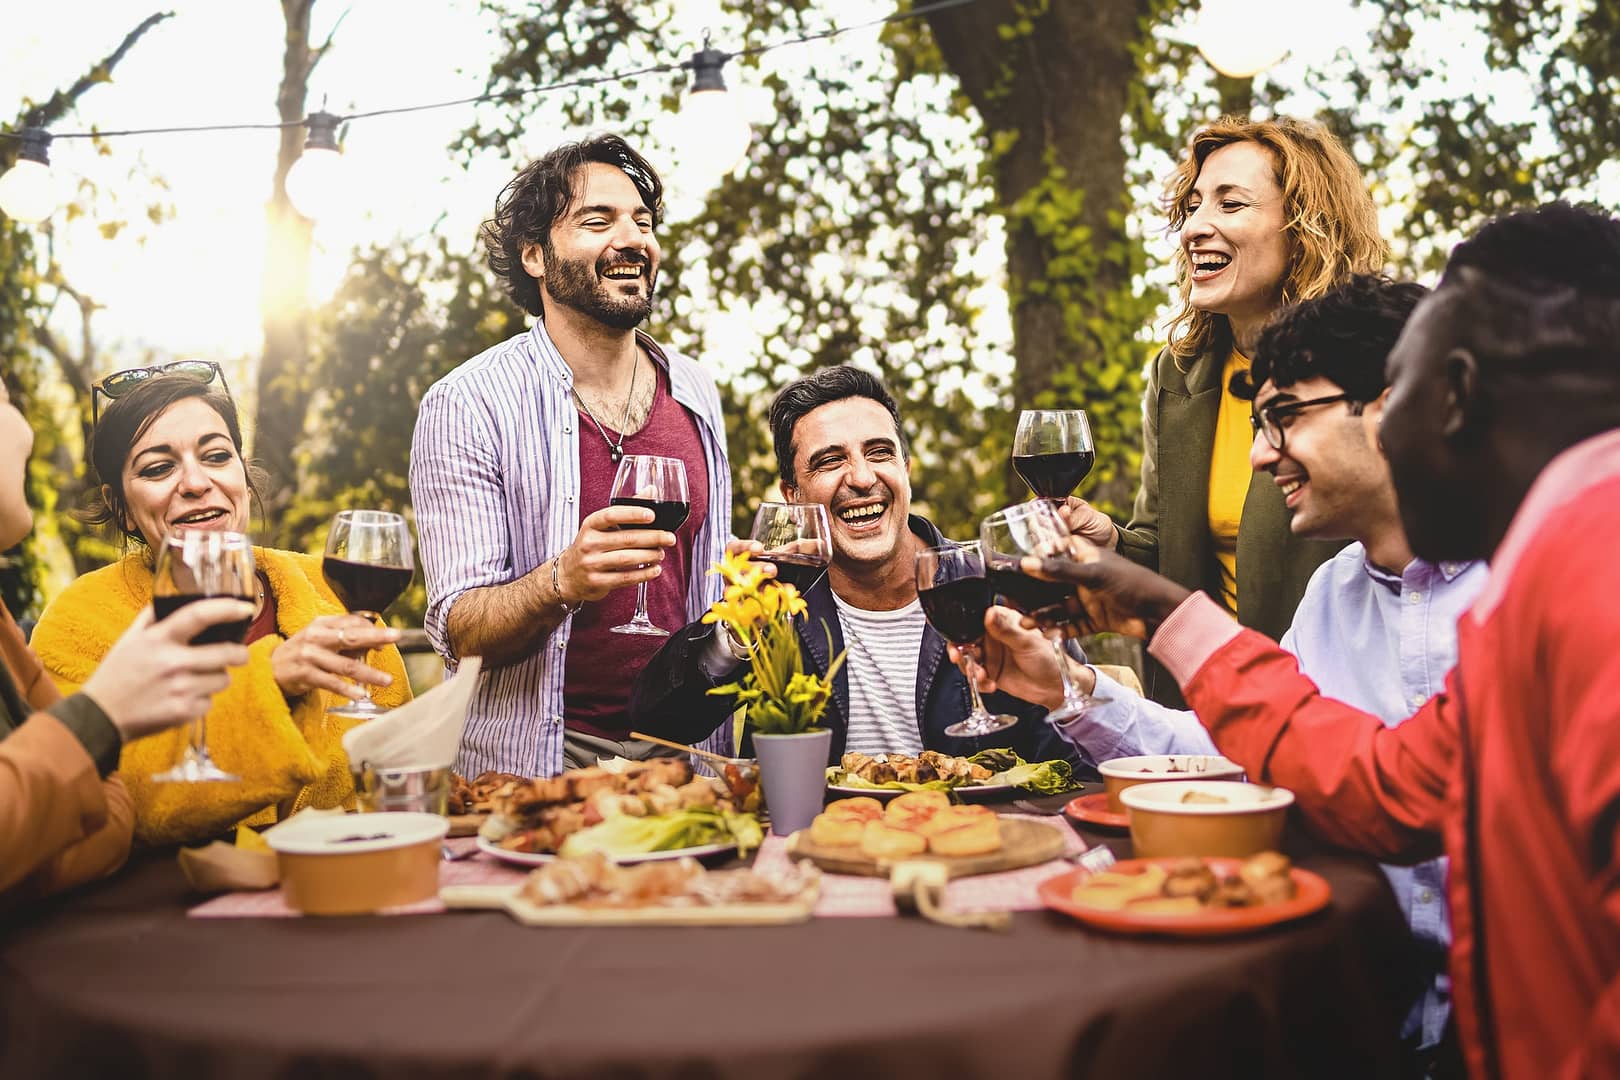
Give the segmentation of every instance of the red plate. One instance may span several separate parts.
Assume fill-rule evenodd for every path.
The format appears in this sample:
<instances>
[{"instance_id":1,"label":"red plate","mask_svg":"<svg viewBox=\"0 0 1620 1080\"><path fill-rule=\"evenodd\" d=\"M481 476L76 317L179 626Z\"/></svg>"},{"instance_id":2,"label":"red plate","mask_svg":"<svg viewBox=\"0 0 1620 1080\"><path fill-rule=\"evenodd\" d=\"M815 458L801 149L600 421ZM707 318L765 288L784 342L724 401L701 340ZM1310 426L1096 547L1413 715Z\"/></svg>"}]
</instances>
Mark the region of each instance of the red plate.
<instances>
[{"instance_id":1,"label":"red plate","mask_svg":"<svg viewBox=\"0 0 1620 1080\"><path fill-rule=\"evenodd\" d=\"M1247 908L1217 908L1184 915L1144 913L1097 908L1074 901L1073 890L1092 874L1079 868L1044 880L1037 889L1045 906L1064 913L1089 926L1126 933L1194 937L1214 937L1239 934L1304 917L1325 908L1332 895L1327 882L1315 873L1295 867L1290 870L1297 891L1292 899L1279 903ZM1111 870L1124 873L1140 872L1153 863L1169 868L1181 859L1133 859L1119 861ZM1204 860L1219 874L1235 873L1243 859L1212 858Z\"/></svg>"},{"instance_id":2,"label":"red plate","mask_svg":"<svg viewBox=\"0 0 1620 1080\"><path fill-rule=\"evenodd\" d=\"M1064 811L1067 816L1082 823L1124 829L1129 828L1129 819L1127 814L1112 811L1107 808L1107 796L1105 791L1088 795L1078 796L1067 803Z\"/></svg>"}]
</instances>

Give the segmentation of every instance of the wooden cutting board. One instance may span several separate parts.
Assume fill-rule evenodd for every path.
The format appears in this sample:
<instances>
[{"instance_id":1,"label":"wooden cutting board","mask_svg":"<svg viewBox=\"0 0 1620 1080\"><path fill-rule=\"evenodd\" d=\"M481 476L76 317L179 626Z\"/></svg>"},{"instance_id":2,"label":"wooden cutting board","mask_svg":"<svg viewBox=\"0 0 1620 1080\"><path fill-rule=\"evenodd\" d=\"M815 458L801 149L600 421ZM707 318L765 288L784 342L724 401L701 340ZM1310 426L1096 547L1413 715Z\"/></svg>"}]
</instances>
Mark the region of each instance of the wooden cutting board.
<instances>
[{"instance_id":1,"label":"wooden cutting board","mask_svg":"<svg viewBox=\"0 0 1620 1080\"><path fill-rule=\"evenodd\" d=\"M519 896L520 885L445 886L438 895L447 908L504 910L523 925L543 927L781 925L809 920L819 894L818 886L809 887L791 902L734 904L707 906L584 907L573 905L539 905Z\"/></svg>"},{"instance_id":2,"label":"wooden cutting board","mask_svg":"<svg viewBox=\"0 0 1620 1080\"><path fill-rule=\"evenodd\" d=\"M1003 845L1000 850L982 855L953 857L927 854L906 857L905 861L934 861L945 865L951 878L1002 871L1040 864L1061 856L1067 848L1067 826L1014 818L1002 817L998 821ZM822 846L811 840L808 830L793 833L789 841L789 851L795 858L808 858L824 871L843 874L888 877L899 859L873 859L856 846Z\"/></svg>"}]
</instances>

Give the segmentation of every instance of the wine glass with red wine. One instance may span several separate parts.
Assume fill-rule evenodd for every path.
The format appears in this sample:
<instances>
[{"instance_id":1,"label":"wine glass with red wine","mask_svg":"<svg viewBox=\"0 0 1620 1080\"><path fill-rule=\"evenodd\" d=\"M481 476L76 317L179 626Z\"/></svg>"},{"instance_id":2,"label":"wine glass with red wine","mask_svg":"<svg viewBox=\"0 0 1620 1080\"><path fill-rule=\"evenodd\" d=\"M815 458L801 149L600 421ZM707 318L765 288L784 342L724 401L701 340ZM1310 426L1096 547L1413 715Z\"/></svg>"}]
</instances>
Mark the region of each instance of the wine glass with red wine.
<instances>
[{"instance_id":1,"label":"wine glass with red wine","mask_svg":"<svg viewBox=\"0 0 1620 1080\"><path fill-rule=\"evenodd\" d=\"M793 585L801 595L821 577L831 560L830 521L825 506L821 504L763 502L757 512L750 538L761 544L765 551L755 558L772 563L777 570L777 580Z\"/></svg>"},{"instance_id":2,"label":"wine glass with red wine","mask_svg":"<svg viewBox=\"0 0 1620 1080\"><path fill-rule=\"evenodd\" d=\"M155 618L161 620L187 604L212 597L231 597L254 603L258 592L251 541L237 532L186 529L165 537L154 552L153 602ZM240 779L215 765L206 747L206 715L191 722L188 743L178 764L150 778L158 782L234 781ZM248 618L211 625L191 641L196 645L244 641L252 620Z\"/></svg>"},{"instance_id":3,"label":"wine glass with red wine","mask_svg":"<svg viewBox=\"0 0 1620 1080\"><path fill-rule=\"evenodd\" d=\"M1072 494L1093 468L1095 451L1086 413L1081 410L1026 410L1021 413L1013 442L1013 463L1016 470L1036 496L1060 502Z\"/></svg>"},{"instance_id":4,"label":"wine glass with red wine","mask_svg":"<svg viewBox=\"0 0 1620 1080\"><path fill-rule=\"evenodd\" d=\"M690 511L688 488L684 464L680 459L643 455L628 455L620 462L611 493L610 505L641 507L653 511L654 521L649 525L624 526L633 529L651 528L674 533L686 520ZM644 580L638 587L636 611L630 621L611 628L611 632L649 636L669 636L669 631L652 624L647 613L647 584Z\"/></svg>"},{"instance_id":5,"label":"wine glass with red wine","mask_svg":"<svg viewBox=\"0 0 1620 1080\"><path fill-rule=\"evenodd\" d=\"M979 644L985 633L985 616L990 604L990 594L979 542L925 549L916 556L915 569L919 597L927 620L947 640L964 650ZM1018 723L1016 716L990 714L984 707L977 679L969 679L972 707L967 717L945 728L945 734L955 737L976 737L993 733Z\"/></svg>"},{"instance_id":6,"label":"wine glass with red wine","mask_svg":"<svg viewBox=\"0 0 1620 1080\"><path fill-rule=\"evenodd\" d=\"M1104 700L1084 693L1069 679L1063 642L1066 628L1078 621L1081 633L1086 629L1084 611L1074 602L1075 592L1073 586L1040 580L1024 573L1019 566L1024 555L1045 555L1070 535L1053 502L1038 499L993 513L981 524L981 542L991 596L1035 619L1050 638L1058 664L1064 701L1046 717L1051 722L1066 722L1083 714L1090 706Z\"/></svg>"},{"instance_id":7,"label":"wine glass with red wine","mask_svg":"<svg viewBox=\"0 0 1620 1080\"><path fill-rule=\"evenodd\" d=\"M413 544L408 524L400 514L373 510L344 510L335 515L329 530L322 565L324 579L348 611L380 622L383 611L407 589L414 575ZM361 683L362 699L332 707L328 711L335 715L366 718L388 711L371 700L369 685ZM361 649L354 654L363 658L368 650Z\"/></svg>"}]
</instances>

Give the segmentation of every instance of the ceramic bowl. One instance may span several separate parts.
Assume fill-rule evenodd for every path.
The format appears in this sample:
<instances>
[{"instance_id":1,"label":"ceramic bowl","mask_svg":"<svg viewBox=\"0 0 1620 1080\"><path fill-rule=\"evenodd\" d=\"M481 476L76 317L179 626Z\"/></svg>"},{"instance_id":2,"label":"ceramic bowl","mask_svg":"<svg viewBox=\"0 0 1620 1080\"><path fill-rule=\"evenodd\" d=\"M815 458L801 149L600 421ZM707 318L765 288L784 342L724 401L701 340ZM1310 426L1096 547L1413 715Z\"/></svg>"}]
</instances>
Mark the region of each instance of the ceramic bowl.
<instances>
[{"instance_id":1,"label":"ceramic bowl","mask_svg":"<svg viewBox=\"0 0 1620 1080\"><path fill-rule=\"evenodd\" d=\"M1234 762L1216 755L1182 755L1151 755L1117 758L1100 763L1098 768L1103 777L1108 810L1114 813L1125 813L1125 808L1120 799L1120 792L1139 784L1197 779L1210 780L1242 780L1245 771Z\"/></svg>"},{"instance_id":2,"label":"ceramic bowl","mask_svg":"<svg viewBox=\"0 0 1620 1080\"><path fill-rule=\"evenodd\" d=\"M1135 856L1145 858L1191 856L1244 858L1269 850L1279 849L1287 812L1295 797L1284 788L1227 781L1179 781L1138 785L1122 792L1121 799L1128 811Z\"/></svg>"},{"instance_id":3,"label":"ceramic bowl","mask_svg":"<svg viewBox=\"0 0 1620 1080\"><path fill-rule=\"evenodd\" d=\"M290 823L267 832L264 837L277 856L283 897L291 908L313 915L362 914L430 899L437 894L442 843L450 825L444 816L415 811L322 816Z\"/></svg>"}]
</instances>

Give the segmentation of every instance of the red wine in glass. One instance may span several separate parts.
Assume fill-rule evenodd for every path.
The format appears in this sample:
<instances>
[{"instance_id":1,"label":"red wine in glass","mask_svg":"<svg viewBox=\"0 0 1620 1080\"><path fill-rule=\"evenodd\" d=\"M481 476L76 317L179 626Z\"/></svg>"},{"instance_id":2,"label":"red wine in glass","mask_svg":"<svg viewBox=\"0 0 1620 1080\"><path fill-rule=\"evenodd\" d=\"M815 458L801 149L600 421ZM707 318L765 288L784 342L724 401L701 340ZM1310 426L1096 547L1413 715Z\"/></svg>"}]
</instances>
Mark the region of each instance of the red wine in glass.
<instances>
[{"instance_id":1,"label":"red wine in glass","mask_svg":"<svg viewBox=\"0 0 1620 1080\"><path fill-rule=\"evenodd\" d=\"M346 609L352 612L380 613L392 604L409 586L413 576L413 568L375 565L326 555L322 564L323 577Z\"/></svg>"},{"instance_id":2,"label":"red wine in glass","mask_svg":"<svg viewBox=\"0 0 1620 1080\"><path fill-rule=\"evenodd\" d=\"M1046 453L1018 454L1013 455L1013 466L1034 494L1043 498L1061 500L1070 495L1092 470L1096 453L1090 449L1081 451L1062 451Z\"/></svg>"},{"instance_id":3,"label":"red wine in glass","mask_svg":"<svg viewBox=\"0 0 1620 1080\"><path fill-rule=\"evenodd\" d=\"M792 554L771 554L757 557L758 561L771 563L776 569L776 580L793 585L801 595L822 575L827 565L826 560L815 556Z\"/></svg>"},{"instance_id":4,"label":"red wine in glass","mask_svg":"<svg viewBox=\"0 0 1620 1080\"><path fill-rule=\"evenodd\" d=\"M654 515L654 521L650 524L651 528L674 533L685 523L690 511L690 507L688 501L665 500L631 497L615 497L610 500L610 505L619 506L633 506L651 510ZM631 525L620 527L624 529L648 528L647 525Z\"/></svg>"},{"instance_id":5,"label":"red wine in glass","mask_svg":"<svg viewBox=\"0 0 1620 1080\"><path fill-rule=\"evenodd\" d=\"M984 620L989 607L990 596L984 577L962 577L919 592L919 597L928 622L949 641L960 646L972 644L982 639L985 631Z\"/></svg>"},{"instance_id":6,"label":"red wine in glass","mask_svg":"<svg viewBox=\"0 0 1620 1080\"><path fill-rule=\"evenodd\" d=\"M217 623L207 628L191 640L191 645L200 645L224 643L243 643L253 619L248 617L243 619ZM153 601L155 620L160 621L188 604L226 594L195 594L191 595L176 595L154 596ZM238 595L236 598L251 604L256 600L254 595Z\"/></svg>"},{"instance_id":7,"label":"red wine in glass","mask_svg":"<svg viewBox=\"0 0 1620 1080\"><path fill-rule=\"evenodd\" d=\"M915 565L916 585L925 615L936 631L959 647L967 647L981 640L984 634L984 621L990 598L979 542L925 549L917 554ZM1016 724L1017 718L1007 714L993 715L985 709L976 678L969 678L970 712L964 719L945 728L945 734L955 737L976 737L993 733Z\"/></svg>"},{"instance_id":8,"label":"red wine in glass","mask_svg":"<svg viewBox=\"0 0 1620 1080\"><path fill-rule=\"evenodd\" d=\"M830 562L830 520L825 506L818 503L795 503L763 502L757 511L750 538L761 545L763 552L755 557L758 561L774 564L778 581L792 585L801 595L822 576Z\"/></svg>"}]
</instances>

